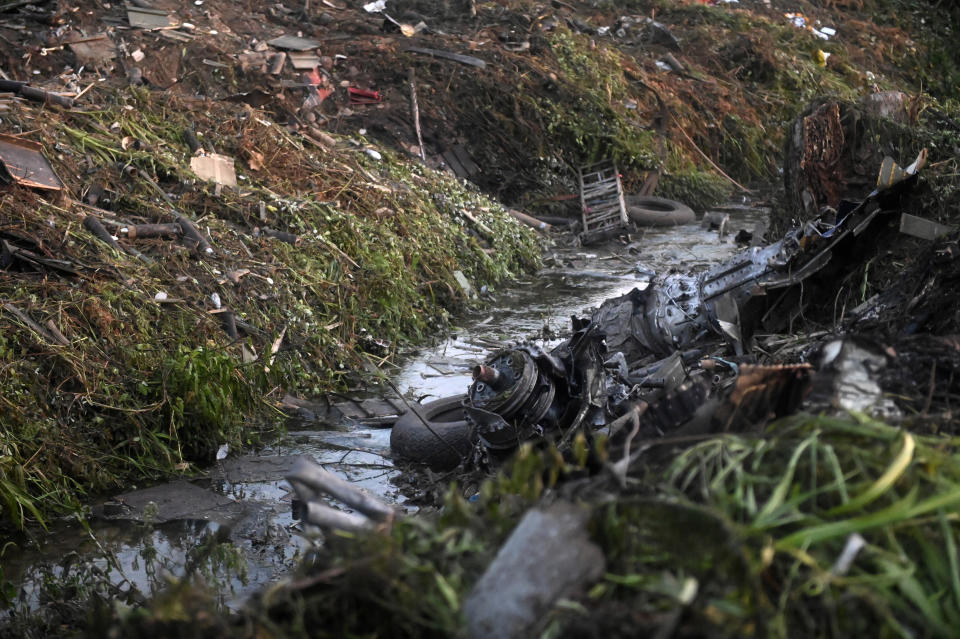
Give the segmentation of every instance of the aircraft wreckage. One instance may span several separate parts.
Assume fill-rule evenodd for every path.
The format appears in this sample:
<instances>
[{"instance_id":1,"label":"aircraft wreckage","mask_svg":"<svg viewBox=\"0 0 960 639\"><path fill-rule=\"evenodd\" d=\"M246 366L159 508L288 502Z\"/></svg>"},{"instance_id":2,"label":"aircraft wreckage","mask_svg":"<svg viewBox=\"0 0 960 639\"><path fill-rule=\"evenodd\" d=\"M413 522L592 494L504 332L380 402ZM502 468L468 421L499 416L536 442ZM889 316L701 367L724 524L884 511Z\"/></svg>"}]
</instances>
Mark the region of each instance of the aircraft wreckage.
<instances>
[{"instance_id":1,"label":"aircraft wreckage","mask_svg":"<svg viewBox=\"0 0 960 639\"><path fill-rule=\"evenodd\" d=\"M752 366L752 335L758 326L770 330L784 329L803 307L804 295L821 295L837 283L869 242L867 231L877 217L900 209L900 197L914 184L926 157L923 152L911 166L901 170L889 158L883 162L877 189L859 203L845 203L786 233L782 239L763 247L752 247L698 274L670 273L656 277L648 287L605 302L587 319L573 318L573 336L549 351L529 343L496 352L473 370L473 381L466 394L416 406L396 422L391 438L392 449L399 457L424 462L434 467L453 467L467 458L482 464L501 458L527 440L549 440L563 447L578 433L603 429L612 436L621 431L652 437L675 431L705 411L712 428L729 428L732 420L779 416L797 408L810 376L809 364L775 367Z\"/></svg>"}]
</instances>

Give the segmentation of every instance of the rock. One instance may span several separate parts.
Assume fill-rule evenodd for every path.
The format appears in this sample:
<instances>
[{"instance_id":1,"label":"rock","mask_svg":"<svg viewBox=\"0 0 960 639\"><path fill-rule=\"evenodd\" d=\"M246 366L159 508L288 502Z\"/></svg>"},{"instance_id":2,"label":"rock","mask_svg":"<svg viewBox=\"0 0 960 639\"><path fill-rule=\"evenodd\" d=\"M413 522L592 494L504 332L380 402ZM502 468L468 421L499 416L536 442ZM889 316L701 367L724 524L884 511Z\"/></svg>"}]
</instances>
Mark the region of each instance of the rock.
<instances>
[{"instance_id":1,"label":"rock","mask_svg":"<svg viewBox=\"0 0 960 639\"><path fill-rule=\"evenodd\" d=\"M572 595L603 575L605 568L605 559L599 547L589 540L585 528L591 512L586 508L565 502L558 502L546 508L530 510L510 536L466 600L464 608L469 637L497 637L503 639L538 635L532 630L558 599Z\"/></svg>"}]
</instances>

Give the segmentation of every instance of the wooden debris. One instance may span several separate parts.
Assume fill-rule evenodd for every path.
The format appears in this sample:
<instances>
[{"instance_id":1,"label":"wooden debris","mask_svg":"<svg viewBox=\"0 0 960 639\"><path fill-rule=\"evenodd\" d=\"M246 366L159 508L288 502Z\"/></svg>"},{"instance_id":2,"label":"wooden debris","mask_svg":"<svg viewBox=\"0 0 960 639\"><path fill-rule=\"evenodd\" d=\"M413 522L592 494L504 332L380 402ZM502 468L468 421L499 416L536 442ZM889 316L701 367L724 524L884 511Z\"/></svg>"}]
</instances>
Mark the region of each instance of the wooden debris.
<instances>
[{"instance_id":1,"label":"wooden debris","mask_svg":"<svg viewBox=\"0 0 960 639\"><path fill-rule=\"evenodd\" d=\"M83 222L83 226L96 237L119 252L123 252L123 248L119 244L115 238L109 233L98 218L92 215L87 215Z\"/></svg>"},{"instance_id":2,"label":"wooden debris","mask_svg":"<svg viewBox=\"0 0 960 639\"><path fill-rule=\"evenodd\" d=\"M12 92L26 99L49 104L56 104L68 108L73 107L74 101L72 98L55 93L47 91L31 86L25 82L0 79L0 91L7 92Z\"/></svg>"},{"instance_id":3,"label":"wooden debris","mask_svg":"<svg viewBox=\"0 0 960 639\"><path fill-rule=\"evenodd\" d=\"M74 276L79 275L79 273L72 262L64 260L59 260L38 255L31 251L11 244L6 240L0 240L0 261L5 262L14 259L18 259L40 270L51 269Z\"/></svg>"},{"instance_id":4,"label":"wooden debris","mask_svg":"<svg viewBox=\"0 0 960 639\"><path fill-rule=\"evenodd\" d=\"M308 70L316 68L316 66L320 64L320 58L314 52L291 52L286 54L295 70Z\"/></svg>"},{"instance_id":5,"label":"wooden debris","mask_svg":"<svg viewBox=\"0 0 960 639\"><path fill-rule=\"evenodd\" d=\"M51 336L59 343L64 346L68 346L70 342L67 337L63 335L52 319L46 322L45 325Z\"/></svg>"},{"instance_id":6,"label":"wooden debris","mask_svg":"<svg viewBox=\"0 0 960 639\"><path fill-rule=\"evenodd\" d=\"M548 231L552 226L548 223L536 218L514 209L507 209L507 213L519 221L537 230L544 232Z\"/></svg>"},{"instance_id":7,"label":"wooden debris","mask_svg":"<svg viewBox=\"0 0 960 639\"><path fill-rule=\"evenodd\" d=\"M440 58L447 59L478 68L483 68L487 65L484 60L468 55L454 53L435 49L415 47L408 47L406 51L430 56Z\"/></svg>"},{"instance_id":8,"label":"wooden debris","mask_svg":"<svg viewBox=\"0 0 960 639\"><path fill-rule=\"evenodd\" d=\"M269 73L272 75L279 75L282 71L287 55L285 52L280 52L269 58Z\"/></svg>"},{"instance_id":9,"label":"wooden debris","mask_svg":"<svg viewBox=\"0 0 960 639\"><path fill-rule=\"evenodd\" d=\"M191 249L210 255L213 251L212 247L190 218L178 214L175 219L180 228L185 241Z\"/></svg>"},{"instance_id":10,"label":"wooden debris","mask_svg":"<svg viewBox=\"0 0 960 639\"><path fill-rule=\"evenodd\" d=\"M410 89L411 99L411 105L415 130L417 137L419 153L422 162L426 162L425 153L423 142L416 88L415 72L413 67L408 68L408 81Z\"/></svg>"},{"instance_id":11,"label":"wooden debris","mask_svg":"<svg viewBox=\"0 0 960 639\"><path fill-rule=\"evenodd\" d=\"M49 333L48 331L32 320L24 311L9 303L4 303L3 308L16 317L22 323L44 341L48 343L55 343L68 346L69 342L61 335L62 341Z\"/></svg>"},{"instance_id":12,"label":"wooden debris","mask_svg":"<svg viewBox=\"0 0 960 639\"><path fill-rule=\"evenodd\" d=\"M119 230L126 233L127 238L132 239L144 239L153 238L174 239L179 237L182 232L181 228L178 224L170 223L164 224L151 224L127 225Z\"/></svg>"},{"instance_id":13,"label":"wooden debris","mask_svg":"<svg viewBox=\"0 0 960 639\"><path fill-rule=\"evenodd\" d=\"M268 227L264 227L262 230L263 235L294 245L299 245L301 240L299 236L286 232L278 231Z\"/></svg>"}]
</instances>

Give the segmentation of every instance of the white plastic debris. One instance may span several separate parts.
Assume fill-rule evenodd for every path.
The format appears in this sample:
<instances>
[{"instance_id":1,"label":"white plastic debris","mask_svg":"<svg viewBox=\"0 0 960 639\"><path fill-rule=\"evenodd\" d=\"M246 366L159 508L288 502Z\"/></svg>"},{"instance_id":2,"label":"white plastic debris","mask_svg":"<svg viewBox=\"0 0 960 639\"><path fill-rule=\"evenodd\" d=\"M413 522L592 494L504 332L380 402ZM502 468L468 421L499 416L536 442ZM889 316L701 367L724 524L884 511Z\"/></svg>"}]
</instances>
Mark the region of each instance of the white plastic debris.
<instances>
[{"instance_id":1,"label":"white plastic debris","mask_svg":"<svg viewBox=\"0 0 960 639\"><path fill-rule=\"evenodd\" d=\"M142 50L138 48L131 53L131 57L137 62L141 61L146 57Z\"/></svg>"},{"instance_id":2,"label":"white plastic debris","mask_svg":"<svg viewBox=\"0 0 960 639\"><path fill-rule=\"evenodd\" d=\"M216 460L221 461L227 457L229 453L229 444L225 444L221 445L218 450L216 454Z\"/></svg>"},{"instance_id":3,"label":"white plastic debris","mask_svg":"<svg viewBox=\"0 0 960 639\"><path fill-rule=\"evenodd\" d=\"M851 567L854 560L859 553L866 545L866 540L858 533L854 533L849 536L842 552L831 569L832 574L839 576L845 575Z\"/></svg>"},{"instance_id":4,"label":"white plastic debris","mask_svg":"<svg viewBox=\"0 0 960 639\"><path fill-rule=\"evenodd\" d=\"M221 309L221 300L217 292L213 292L210 297L211 301L216 309Z\"/></svg>"},{"instance_id":5,"label":"white plastic debris","mask_svg":"<svg viewBox=\"0 0 960 639\"><path fill-rule=\"evenodd\" d=\"M367 155L376 160L380 160L382 159L382 155L377 151L372 149L366 149L365 151Z\"/></svg>"},{"instance_id":6,"label":"white plastic debris","mask_svg":"<svg viewBox=\"0 0 960 639\"><path fill-rule=\"evenodd\" d=\"M386 8L386 0L378 0L364 5L364 10L369 13L376 13L384 11Z\"/></svg>"},{"instance_id":7,"label":"white plastic debris","mask_svg":"<svg viewBox=\"0 0 960 639\"><path fill-rule=\"evenodd\" d=\"M164 301L168 299L168 294L162 291L155 294L154 299L159 302Z\"/></svg>"}]
</instances>

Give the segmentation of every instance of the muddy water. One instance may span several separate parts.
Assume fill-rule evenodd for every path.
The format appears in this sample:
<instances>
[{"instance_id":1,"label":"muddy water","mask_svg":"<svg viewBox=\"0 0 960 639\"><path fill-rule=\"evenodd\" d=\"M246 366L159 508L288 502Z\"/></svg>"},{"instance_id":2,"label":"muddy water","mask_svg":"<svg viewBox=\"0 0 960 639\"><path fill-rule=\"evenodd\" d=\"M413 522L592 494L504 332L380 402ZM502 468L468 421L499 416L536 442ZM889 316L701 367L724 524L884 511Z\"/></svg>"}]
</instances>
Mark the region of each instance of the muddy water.
<instances>
[{"instance_id":1,"label":"muddy water","mask_svg":"<svg viewBox=\"0 0 960 639\"><path fill-rule=\"evenodd\" d=\"M121 590L135 588L146 594L163 585L164 575L183 576L187 563L194 563L207 582L215 584L223 604L238 606L248 595L290 570L313 542L305 538L292 514L291 494L283 476L296 456L307 455L352 482L399 504L403 500L389 480L398 473L389 455L389 430L346 423L329 425L335 430L319 430L316 423L293 426L282 440L258 452L224 459L202 479L117 496L99 511L108 516L87 529L73 522L58 525L31 547L8 550L2 560L5 578L20 586L16 607L30 610L57 596L56 588L107 581ZM634 235L632 245L616 244L601 249L556 247L547 251L544 270L501 291L481 293L487 303L460 322L448 337L431 346L409 354L393 379L407 398L442 397L464 392L470 381L469 370L493 350L525 340L549 346L560 341L569 329L571 315L581 315L606 299L646 285L654 271L701 269L733 254L737 249L731 239L739 229L753 230L764 215L759 210L733 208L726 240L698 225L659 229L650 227ZM195 561L204 540L218 531L229 534L230 544L220 544L216 552Z\"/></svg>"}]
</instances>

